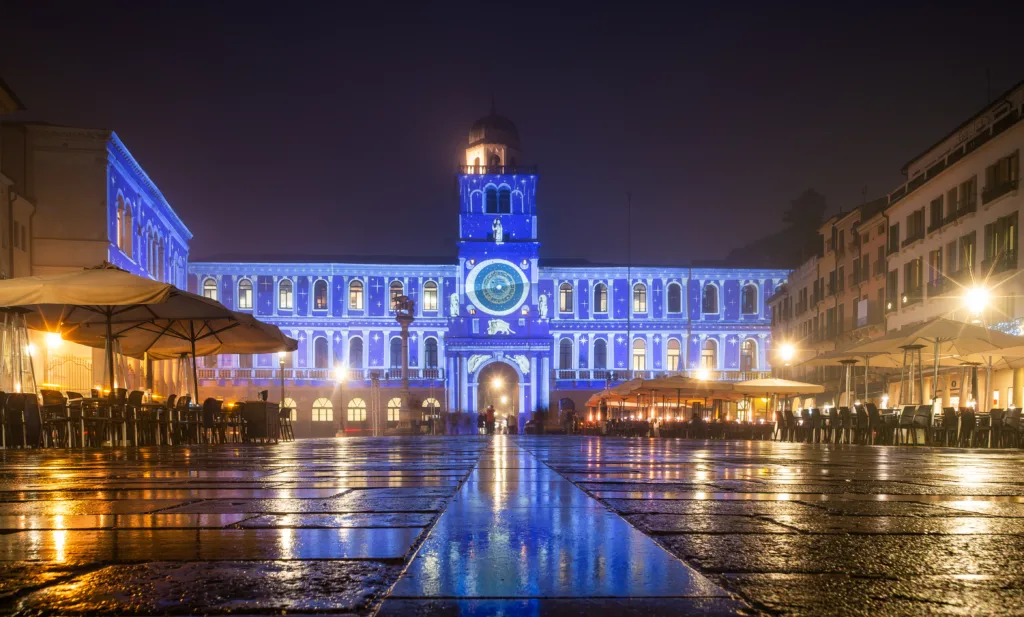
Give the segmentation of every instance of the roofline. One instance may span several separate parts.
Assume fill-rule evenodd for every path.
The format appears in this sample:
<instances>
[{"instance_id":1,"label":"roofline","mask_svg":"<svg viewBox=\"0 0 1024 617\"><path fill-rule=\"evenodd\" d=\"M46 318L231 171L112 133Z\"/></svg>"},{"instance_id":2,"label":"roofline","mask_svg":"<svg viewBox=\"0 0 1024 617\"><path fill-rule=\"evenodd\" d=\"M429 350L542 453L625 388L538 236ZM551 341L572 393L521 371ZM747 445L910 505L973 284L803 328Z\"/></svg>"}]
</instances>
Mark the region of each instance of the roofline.
<instances>
[{"instance_id":1,"label":"roofline","mask_svg":"<svg viewBox=\"0 0 1024 617\"><path fill-rule=\"evenodd\" d=\"M0 76L0 88L13 102L15 106L15 111L24 111L26 108L24 104L10 86Z\"/></svg>"},{"instance_id":2,"label":"roofline","mask_svg":"<svg viewBox=\"0 0 1024 617\"><path fill-rule=\"evenodd\" d=\"M134 170L143 180L147 186L159 200L163 206L166 206L165 211L169 213L173 223L179 226L180 230L186 237L186 241L193 239L193 234L180 218L175 210L169 203L155 183L148 175L127 148L115 131L109 130L109 140L118 150L132 165Z\"/></svg>"},{"instance_id":3,"label":"roofline","mask_svg":"<svg viewBox=\"0 0 1024 617\"><path fill-rule=\"evenodd\" d=\"M901 173L906 176L911 165L922 159L928 154L962 129L984 114L998 103L1007 97L1008 95L1024 85L1024 79L997 96L969 118L958 125L933 144L918 155L907 162L901 167Z\"/></svg>"}]
</instances>

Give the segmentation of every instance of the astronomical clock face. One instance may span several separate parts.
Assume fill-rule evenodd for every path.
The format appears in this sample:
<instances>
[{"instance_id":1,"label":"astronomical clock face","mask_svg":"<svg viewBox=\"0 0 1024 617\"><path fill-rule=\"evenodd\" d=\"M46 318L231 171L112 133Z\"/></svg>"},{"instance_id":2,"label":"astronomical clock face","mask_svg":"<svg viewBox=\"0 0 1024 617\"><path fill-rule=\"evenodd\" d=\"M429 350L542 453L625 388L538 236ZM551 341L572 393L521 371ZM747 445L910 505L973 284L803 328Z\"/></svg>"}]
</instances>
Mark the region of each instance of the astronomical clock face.
<instances>
[{"instance_id":1,"label":"astronomical clock face","mask_svg":"<svg viewBox=\"0 0 1024 617\"><path fill-rule=\"evenodd\" d=\"M469 272L466 282L466 293L471 303L487 314L496 315L507 315L515 311L528 298L529 282L523 272L510 262L497 259L483 261Z\"/></svg>"}]
</instances>

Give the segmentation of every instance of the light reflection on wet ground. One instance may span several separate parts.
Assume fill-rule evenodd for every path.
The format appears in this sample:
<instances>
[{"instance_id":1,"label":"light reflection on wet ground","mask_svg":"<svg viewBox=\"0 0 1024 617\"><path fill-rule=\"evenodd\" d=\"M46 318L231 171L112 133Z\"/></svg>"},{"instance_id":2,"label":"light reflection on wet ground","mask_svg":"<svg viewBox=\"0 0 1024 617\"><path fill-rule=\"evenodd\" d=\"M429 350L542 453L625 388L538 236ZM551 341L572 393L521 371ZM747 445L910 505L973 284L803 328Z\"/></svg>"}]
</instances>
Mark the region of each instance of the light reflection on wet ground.
<instances>
[{"instance_id":1,"label":"light reflection on wet ground","mask_svg":"<svg viewBox=\"0 0 1024 617\"><path fill-rule=\"evenodd\" d=\"M78 615L139 614L324 612L393 615L624 615L761 613L767 615L1024 615L1024 452L912 448L828 446L806 444L525 436L517 438L410 438L310 440L276 446L47 452L0 451L0 611Z\"/></svg>"}]
</instances>

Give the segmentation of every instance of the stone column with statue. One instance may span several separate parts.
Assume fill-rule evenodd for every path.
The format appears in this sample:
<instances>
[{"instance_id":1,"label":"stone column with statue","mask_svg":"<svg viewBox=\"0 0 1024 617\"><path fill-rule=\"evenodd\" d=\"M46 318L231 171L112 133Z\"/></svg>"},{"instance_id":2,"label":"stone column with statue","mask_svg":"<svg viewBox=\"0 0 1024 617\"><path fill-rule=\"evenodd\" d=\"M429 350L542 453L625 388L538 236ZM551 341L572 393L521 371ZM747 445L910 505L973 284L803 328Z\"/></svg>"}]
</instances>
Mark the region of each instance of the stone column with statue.
<instances>
[{"instance_id":1,"label":"stone column with statue","mask_svg":"<svg viewBox=\"0 0 1024 617\"><path fill-rule=\"evenodd\" d=\"M409 375L409 347L408 343L409 333L409 327L414 321L415 301L404 295L398 297L395 302L396 321L401 325L401 335L402 373L400 393L401 405L399 416L399 429L412 429L413 410L410 406Z\"/></svg>"}]
</instances>

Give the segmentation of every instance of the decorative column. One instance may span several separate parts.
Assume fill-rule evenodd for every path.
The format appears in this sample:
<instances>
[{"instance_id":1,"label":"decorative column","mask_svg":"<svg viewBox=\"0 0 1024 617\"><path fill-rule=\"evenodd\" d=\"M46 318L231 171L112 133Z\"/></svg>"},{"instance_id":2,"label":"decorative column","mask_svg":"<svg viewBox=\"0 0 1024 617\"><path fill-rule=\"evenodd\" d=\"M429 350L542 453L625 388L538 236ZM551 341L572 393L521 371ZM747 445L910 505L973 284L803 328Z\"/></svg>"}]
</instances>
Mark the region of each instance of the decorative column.
<instances>
[{"instance_id":1,"label":"decorative column","mask_svg":"<svg viewBox=\"0 0 1024 617\"><path fill-rule=\"evenodd\" d=\"M458 381L459 395L459 407L462 412L467 413L471 412L468 402L468 395L469 391L468 384L468 370L466 358L460 354L457 359L459 375Z\"/></svg>"},{"instance_id":2,"label":"decorative column","mask_svg":"<svg viewBox=\"0 0 1024 617\"><path fill-rule=\"evenodd\" d=\"M540 387L540 391L538 399L535 403L535 408L540 407L548 409L550 402L550 391L549 393L551 375L550 356L542 356L541 363L540 373L537 377Z\"/></svg>"},{"instance_id":3,"label":"decorative column","mask_svg":"<svg viewBox=\"0 0 1024 617\"><path fill-rule=\"evenodd\" d=\"M396 320L401 326L401 357L402 377L400 391L402 404L400 412L400 425L411 427L412 417L413 412L410 406L409 395L409 350L408 346L409 326L414 322L415 302L407 296L402 296L397 299L396 306Z\"/></svg>"}]
</instances>

